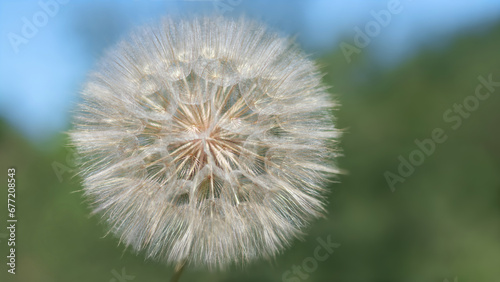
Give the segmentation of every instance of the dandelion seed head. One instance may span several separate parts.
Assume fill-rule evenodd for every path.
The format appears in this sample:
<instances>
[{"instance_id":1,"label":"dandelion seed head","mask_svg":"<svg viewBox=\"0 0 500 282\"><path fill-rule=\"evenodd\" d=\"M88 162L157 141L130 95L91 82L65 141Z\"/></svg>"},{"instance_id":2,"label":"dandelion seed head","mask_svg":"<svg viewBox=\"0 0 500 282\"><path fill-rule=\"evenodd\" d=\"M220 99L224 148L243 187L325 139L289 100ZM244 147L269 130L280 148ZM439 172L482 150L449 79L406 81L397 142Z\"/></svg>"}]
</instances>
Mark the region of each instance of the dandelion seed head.
<instances>
[{"instance_id":1,"label":"dandelion seed head","mask_svg":"<svg viewBox=\"0 0 500 282\"><path fill-rule=\"evenodd\" d=\"M82 101L78 106L71 138L79 154L85 196L91 201L94 213L100 214L112 233L126 245L145 253L147 257L170 263L185 261L192 265L212 268L223 268L233 263L243 264L259 257L271 258L288 246L294 238L299 237L310 221L324 214L324 186L327 179L338 172L331 162L337 156L336 141L338 134L329 111L336 106L326 91L316 66L289 40L269 31L261 24L245 19L231 20L218 17L206 17L198 19L179 21L167 19L156 26L148 26L135 31L106 54L82 91Z\"/></svg>"}]
</instances>

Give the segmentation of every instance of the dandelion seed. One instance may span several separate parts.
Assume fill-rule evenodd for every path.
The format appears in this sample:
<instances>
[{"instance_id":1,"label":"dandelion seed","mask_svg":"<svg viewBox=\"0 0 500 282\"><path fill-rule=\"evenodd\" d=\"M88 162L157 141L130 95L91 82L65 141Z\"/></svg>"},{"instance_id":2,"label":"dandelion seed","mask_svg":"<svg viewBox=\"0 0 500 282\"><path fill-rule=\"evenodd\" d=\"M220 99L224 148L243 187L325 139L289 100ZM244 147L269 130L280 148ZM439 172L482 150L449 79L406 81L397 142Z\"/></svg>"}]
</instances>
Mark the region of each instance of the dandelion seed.
<instances>
[{"instance_id":1,"label":"dandelion seed","mask_svg":"<svg viewBox=\"0 0 500 282\"><path fill-rule=\"evenodd\" d=\"M92 202L95 213L100 214L112 233L126 245L145 253L147 257L174 264L181 262L211 268L223 268L233 263L242 264L259 257L271 258L288 246L311 221L324 213L324 182L338 171L330 163L336 156L335 141L338 136L329 111L336 106L322 86L317 68L291 41L267 30L260 24L244 19L235 20L207 17L177 22L169 18L157 26L150 26L138 30L107 53L83 90L83 102L78 106L71 138L80 155L81 171L85 195Z\"/></svg>"}]
</instances>

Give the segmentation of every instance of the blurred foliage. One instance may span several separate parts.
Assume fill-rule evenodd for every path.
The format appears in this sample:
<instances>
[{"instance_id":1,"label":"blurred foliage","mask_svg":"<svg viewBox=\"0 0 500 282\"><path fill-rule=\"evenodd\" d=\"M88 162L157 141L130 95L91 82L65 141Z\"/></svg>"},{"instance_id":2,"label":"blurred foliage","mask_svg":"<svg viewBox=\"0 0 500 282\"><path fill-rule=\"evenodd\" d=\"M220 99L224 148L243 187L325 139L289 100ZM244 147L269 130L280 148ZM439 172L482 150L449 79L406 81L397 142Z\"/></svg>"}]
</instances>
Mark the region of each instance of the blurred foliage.
<instances>
[{"instance_id":1,"label":"blurred foliage","mask_svg":"<svg viewBox=\"0 0 500 282\"><path fill-rule=\"evenodd\" d=\"M444 48L423 50L416 56L396 67L389 68L379 65L368 56L369 50L364 51L349 65L337 47L333 53L318 60L327 74L325 80L342 105L337 114L339 128L346 130L342 142L344 156L338 162L348 173L340 177L341 182L332 184L328 217L313 223L302 242L296 241L291 248L271 262L259 261L244 269L236 268L226 272L216 272L188 269L180 281L282 281L282 274L312 256L320 238L332 237L340 246L325 262L318 262L317 270L308 274L307 281L442 281L456 277L461 281L497 281L500 274L500 133L500 88L485 101L454 131L443 119L444 112L474 93L479 76L493 75L493 80L500 81L500 25L495 28L471 32L452 41ZM135 255L120 245L115 237L107 236L97 217L89 217L90 211L81 196L79 179L71 176L75 173L71 150L63 133L52 140L49 149L41 149L28 142L5 123L0 122L0 182L6 183L7 167L17 168L17 216L19 220L17 231L17 275L7 275L5 262L1 265L0 281L39 282L118 281L113 272L136 276L132 281L168 281L173 269ZM409 154L417 148L413 140L430 138L434 128L442 128L448 137L403 183L398 183L393 193L383 176L386 171L397 173L399 155L407 159ZM6 225L6 188L1 190L0 223ZM0 252L4 262L7 249L5 238L0 237Z\"/></svg>"}]
</instances>

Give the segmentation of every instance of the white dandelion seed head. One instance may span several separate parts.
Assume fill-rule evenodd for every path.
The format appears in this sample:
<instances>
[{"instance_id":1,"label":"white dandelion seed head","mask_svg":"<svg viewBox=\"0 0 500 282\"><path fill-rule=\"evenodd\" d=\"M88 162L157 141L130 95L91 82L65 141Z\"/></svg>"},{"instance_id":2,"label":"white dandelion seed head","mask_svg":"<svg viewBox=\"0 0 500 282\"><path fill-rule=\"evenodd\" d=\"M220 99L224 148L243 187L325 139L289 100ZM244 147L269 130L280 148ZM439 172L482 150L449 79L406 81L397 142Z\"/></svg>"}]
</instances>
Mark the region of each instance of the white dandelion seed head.
<instances>
[{"instance_id":1,"label":"white dandelion seed head","mask_svg":"<svg viewBox=\"0 0 500 282\"><path fill-rule=\"evenodd\" d=\"M185 261L192 265L223 268L232 263L242 264L259 257L271 258L290 244L311 220L324 213L324 185L328 178L338 172L331 164L337 153L335 144L338 134L329 111L336 106L320 82L321 77L315 65L289 40L267 30L261 24L244 19L232 20L219 17L206 17L198 19L180 21L164 20L160 25L141 28L108 52L82 91L83 100L78 108L70 137L80 156L84 193L93 204L94 212L100 214L112 233L125 244L145 253L147 257L170 263Z\"/></svg>"}]
</instances>

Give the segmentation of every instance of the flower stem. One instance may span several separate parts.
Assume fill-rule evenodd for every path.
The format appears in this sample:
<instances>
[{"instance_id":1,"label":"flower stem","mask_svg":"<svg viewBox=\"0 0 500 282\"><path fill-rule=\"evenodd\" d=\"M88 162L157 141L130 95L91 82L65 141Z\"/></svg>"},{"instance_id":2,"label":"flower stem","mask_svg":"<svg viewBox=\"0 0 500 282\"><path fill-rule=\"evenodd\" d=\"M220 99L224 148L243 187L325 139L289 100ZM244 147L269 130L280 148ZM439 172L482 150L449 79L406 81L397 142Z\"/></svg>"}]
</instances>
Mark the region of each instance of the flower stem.
<instances>
[{"instance_id":1,"label":"flower stem","mask_svg":"<svg viewBox=\"0 0 500 282\"><path fill-rule=\"evenodd\" d=\"M182 274L185 267L186 261L184 260L179 262L178 262L175 268L175 270L174 274L171 279L170 282L178 282Z\"/></svg>"}]
</instances>

